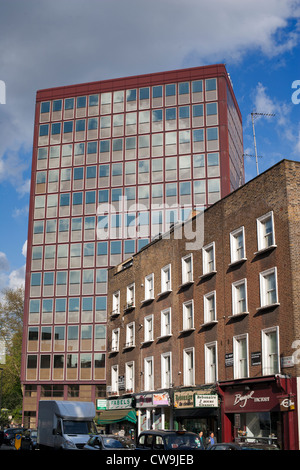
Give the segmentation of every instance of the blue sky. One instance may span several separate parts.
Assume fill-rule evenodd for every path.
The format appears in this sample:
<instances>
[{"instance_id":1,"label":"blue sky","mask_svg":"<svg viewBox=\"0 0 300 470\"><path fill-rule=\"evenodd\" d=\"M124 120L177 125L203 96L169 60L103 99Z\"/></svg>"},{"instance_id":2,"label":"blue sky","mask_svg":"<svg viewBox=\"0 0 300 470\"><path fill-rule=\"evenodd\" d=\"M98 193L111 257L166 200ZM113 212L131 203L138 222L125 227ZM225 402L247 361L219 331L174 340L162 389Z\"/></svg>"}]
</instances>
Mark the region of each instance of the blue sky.
<instances>
[{"instance_id":1,"label":"blue sky","mask_svg":"<svg viewBox=\"0 0 300 470\"><path fill-rule=\"evenodd\" d=\"M293 82L300 81L300 0L203 0L154 0L147 2L139 0L27 0L0 1L0 248L0 290L6 287L16 287L23 283L25 264L34 115L35 94L38 89L140 74L218 63L225 63L232 80L235 93L242 113L244 132L244 154L254 155L251 112L273 113L274 117L263 117L255 119L259 171L260 173L284 158L300 161L300 104L293 103L292 94L300 100L300 92L292 88ZM245 157L246 181L256 176L255 157ZM6 85L5 104L1 93L1 80Z\"/></svg>"}]
</instances>

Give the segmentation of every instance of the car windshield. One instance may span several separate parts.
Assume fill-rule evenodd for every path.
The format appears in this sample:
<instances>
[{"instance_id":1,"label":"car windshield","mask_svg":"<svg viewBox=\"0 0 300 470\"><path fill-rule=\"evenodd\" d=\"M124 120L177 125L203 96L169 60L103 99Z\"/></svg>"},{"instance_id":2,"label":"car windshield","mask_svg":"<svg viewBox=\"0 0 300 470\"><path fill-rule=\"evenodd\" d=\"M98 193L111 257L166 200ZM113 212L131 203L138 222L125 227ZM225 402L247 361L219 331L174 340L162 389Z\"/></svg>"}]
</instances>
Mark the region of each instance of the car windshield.
<instances>
[{"instance_id":1,"label":"car windshield","mask_svg":"<svg viewBox=\"0 0 300 470\"><path fill-rule=\"evenodd\" d=\"M80 421L64 420L63 423L64 434L89 434L96 433L96 429L93 421Z\"/></svg>"},{"instance_id":2,"label":"car windshield","mask_svg":"<svg viewBox=\"0 0 300 470\"><path fill-rule=\"evenodd\" d=\"M123 448L123 444L119 440L112 438L103 438L103 442L105 447L108 448Z\"/></svg>"},{"instance_id":3,"label":"car windshield","mask_svg":"<svg viewBox=\"0 0 300 470\"><path fill-rule=\"evenodd\" d=\"M183 434L177 433L179 434L170 435L166 436L165 439L166 445L166 449L170 450L173 449L186 447L187 448L196 448L200 447L200 444L199 439L197 435L187 434Z\"/></svg>"}]
</instances>

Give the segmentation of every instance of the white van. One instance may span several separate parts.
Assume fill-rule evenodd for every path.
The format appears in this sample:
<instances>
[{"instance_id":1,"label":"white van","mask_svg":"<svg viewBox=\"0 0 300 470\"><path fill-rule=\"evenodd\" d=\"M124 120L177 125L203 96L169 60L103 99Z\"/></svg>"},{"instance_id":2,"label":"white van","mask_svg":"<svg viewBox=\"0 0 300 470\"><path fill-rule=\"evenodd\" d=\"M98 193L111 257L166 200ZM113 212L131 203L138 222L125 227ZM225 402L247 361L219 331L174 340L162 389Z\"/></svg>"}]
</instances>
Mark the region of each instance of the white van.
<instances>
[{"instance_id":1,"label":"white van","mask_svg":"<svg viewBox=\"0 0 300 470\"><path fill-rule=\"evenodd\" d=\"M39 449L73 450L82 449L93 433L98 433L93 420L95 416L95 405L91 402L61 401L41 400L39 403L37 443Z\"/></svg>"}]
</instances>

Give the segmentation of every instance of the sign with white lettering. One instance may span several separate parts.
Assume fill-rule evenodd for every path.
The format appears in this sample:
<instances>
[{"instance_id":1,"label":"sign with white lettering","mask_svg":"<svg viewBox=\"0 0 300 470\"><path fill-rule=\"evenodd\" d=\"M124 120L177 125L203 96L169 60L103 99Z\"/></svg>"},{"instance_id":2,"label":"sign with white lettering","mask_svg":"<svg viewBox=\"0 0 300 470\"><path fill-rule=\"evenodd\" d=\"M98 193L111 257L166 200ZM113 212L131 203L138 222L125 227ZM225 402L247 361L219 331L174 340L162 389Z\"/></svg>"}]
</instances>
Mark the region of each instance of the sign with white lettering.
<instances>
[{"instance_id":1,"label":"sign with white lettering","mask_svg":"<svg viewBox=\"0 0 300 470\"><path fill-rule=\"evenodd\" d=\"M105 399L97 399L96 402L96 409L99 410L106 410L107 406L107 400Z\"/></svg>"},{"instance_id":2,"label":"sign with white lettering","mask_svg":"<svg viewBox=\"0 0 300 470\"><path fill-rule=\"evenodd\" d=\"M252 366L261 365L261 352L259 351L257 352L252 352L251 355L251 364Z\"/></svg>"},{"instance_id":3,"label":"sign with white lettering","mask_svg":"<svg viewBox=\"0 0 300 470\"><path fill-rule=\"evenodd\" d=\"M132 400L132 398L125 398L123 399L117 399L109 400L108 403L108 409L112 410L113 409L124 409L131 408Z\"/></svg>"},{"instance_id":4,"label":"sign with white lettering","mask_svg":"<svg viewBox=\"0 0 300 470\"><path fill-rule=\"evenodd\" d=\"M252 390L245 390L244 388L239 390L231 390L226 393L225 398L225 411L226 413L230 412L234 413L243 412L260 412L274 410L274 411L279 410L279 402L276 392L275 394L271 387L266 388Z\"/></svg>"},{"instance_id":5,"label":"sign with white lettering","mask_svg":"<svg viewBox=\"0 0 300 470\"><path fill-rule=\"evenodd\" d=\"M232 367L233 365L233 353L229 353L225 354L225 367Z\"/></svg>"}]
</instances>

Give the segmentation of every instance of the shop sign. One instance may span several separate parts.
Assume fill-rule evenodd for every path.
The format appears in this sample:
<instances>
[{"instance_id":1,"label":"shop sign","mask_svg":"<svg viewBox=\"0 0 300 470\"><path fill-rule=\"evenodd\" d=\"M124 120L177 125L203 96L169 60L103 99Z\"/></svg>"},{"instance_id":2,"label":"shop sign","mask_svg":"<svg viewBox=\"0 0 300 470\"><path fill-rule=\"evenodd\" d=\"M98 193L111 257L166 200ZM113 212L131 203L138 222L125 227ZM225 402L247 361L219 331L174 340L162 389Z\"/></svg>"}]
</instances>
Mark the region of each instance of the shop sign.
<instances>
[{"instance_id":1,"label":"shop sign","mask_svg":"<svg viewBox=\"0 0 300 470\"><path fill-rule=\"evenodd\" d=\"M195 394L194 397L195 408L196 407L218 407L218 395L199 394Z\"/></svg>"},{"instance_id":2,"label":"shop sign","mask_svg":"<svg viewBox=\"0 0 300 470\"><path fill-rule=\"evenodd\" d=\"M119 375L118 378L118 390L125 390L125 376L123 375Z\"/></svg>"},{"instance_id":3,"label":"shop sign","mask_svg":"<svg viewBox=\"0 0 300 470\"><path fill-rule=\"evenodd\" d=\"M136 398L136 407L139 408L144 408L153 406L153 395L151 394L146 394L144 395L137 395Z\"/></svg>"},{"instance_id":4,"label":"shop sign","mask_svg":"<svg viewBox=\"0 0 300 470\"><path fill-rule=\"evenodd\" d=\"M232 367L233 365L233 353L229 353L225 354L225 367Z\"/></svg>"},{"instance_id":5,"label":"shop sign","mask_svg":"<svg viewBox=\"0 0 300 470\"><path fill-rule=\"evenodd\" d=\"M277 395L273 393L271 389L259 389L261 390L239 391L231 391L225 394L225 406L226 412L254 412L267 411L271 410L279 409L279 403Z\"/></svg>"},{"instance_id":6,"label":"shop sign","mask_svg":"<svg viewBox=\"0 0 300 470\"><path fill-rule=\"evenodd\" d=\"M169 394L167 393L160 393L158 394L153 394L153 406L168 406L169 404Z\"/></svg>"},{"instance_id":7,"label":"shop sign","mask_svg":"<svg viewBox=\"0 0 300 470\"><path fill-rule=\"evenodd\" d=\"M291 411L295 409L295 402L293 398L289 397L284 397L280 399L280 411Z\"/></svg>"},{"instance_id":8,"label":"shop sign","mask_svg":"<svg viewBox=\"0 0 300 470\"><path fill-rule=\"evenodd\" d=\"M175 392L174 395L174 406L177 408L193 408L194 406L194 392L192 391L185 391L183 392Z\"/></svg>"},{"instance_id":9,"label":"shop sign","mask_svg":"<svg viewBox=\"0 0 300 470\"><path fill-rule=\"evenodd\" d=\"M125 398L123 399L117 399L109 400L108 403L108 407L110 410L115 409L124 409L131 408L132 400L132 398Z\"/></svg>"},{"instance_id":10,"label":"shop sign","mask_svg":"<svg viewBox=\"0 0 300 470\"><path fill-rule=\"evenodd\" d=\"M281 367L284 368L293 367L295 365L294 360L294 356L286 356L281 358Z\"/></svg>"},{"instance_id":11,"label":"shop sign","mask_svg":"<svg viewBox=\"0 0 300 470\"><path fill-rule=\"evenodd\" d=\"M259 351L257 352L252 352L251 355L251 366L254 366L261 365L261 352Z\"/></svg>"},{"instance_id":12,"label":"shop sign","mask_svg":"<svg viewBox=\"0 0 300 470\"><path fill-rule=\"evenodd\" d=\"M96 409L99 410L106 410L107 408L107 400L105 399L97 399L96 402Z\"/></svg>"}]
</instances>

